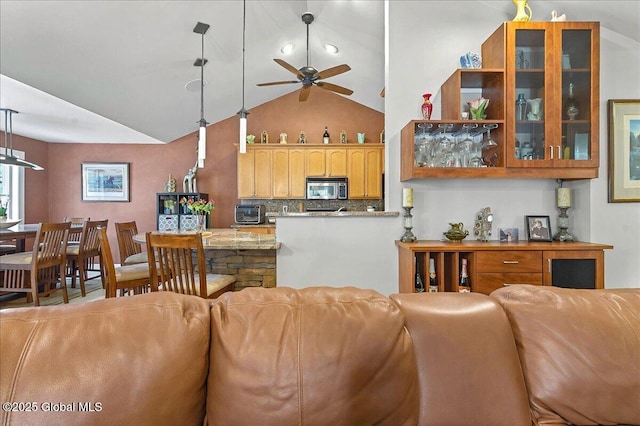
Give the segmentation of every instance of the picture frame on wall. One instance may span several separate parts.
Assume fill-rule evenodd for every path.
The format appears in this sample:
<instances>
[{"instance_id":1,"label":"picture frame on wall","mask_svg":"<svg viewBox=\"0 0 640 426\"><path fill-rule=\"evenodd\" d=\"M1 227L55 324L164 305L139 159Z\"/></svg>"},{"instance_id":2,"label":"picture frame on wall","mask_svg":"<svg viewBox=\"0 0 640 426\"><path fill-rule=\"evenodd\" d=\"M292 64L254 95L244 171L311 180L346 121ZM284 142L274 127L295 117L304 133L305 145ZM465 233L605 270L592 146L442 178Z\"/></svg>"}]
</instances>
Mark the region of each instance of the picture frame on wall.
<instances>
[{"instance_id":1,"label":"picture frame on wall","mask_svg":"<svg viewBox=\"0 0 640 426\"><path fill-rule=\"evenodd\" d=\"M552 241L551 229L549 216L537 215L529 215L525 217L525 228L527 235L528 241Z\"/></svg>"},{"instance_id":2,"label":"picture frame on wall","mask_svg":"<svg viewBox=\"0 0 640 426\"><path fill-rule=\"evenodd\" d=\"M81 180L82 202L130 202L129 163L103 163L83 162L81 165Z\"/></svg>"},{"instance_id":3,"label":"picture frame on wall","mask_svg":"<svg viewBox=\"0 0 640 426\"><path fill-rule=\"evenodd\" d=\"M640 100L626 99L609 99L608 104L608 146L609 150L608 161L608 202L640 202Z\"/></svg>"}]
</instances>

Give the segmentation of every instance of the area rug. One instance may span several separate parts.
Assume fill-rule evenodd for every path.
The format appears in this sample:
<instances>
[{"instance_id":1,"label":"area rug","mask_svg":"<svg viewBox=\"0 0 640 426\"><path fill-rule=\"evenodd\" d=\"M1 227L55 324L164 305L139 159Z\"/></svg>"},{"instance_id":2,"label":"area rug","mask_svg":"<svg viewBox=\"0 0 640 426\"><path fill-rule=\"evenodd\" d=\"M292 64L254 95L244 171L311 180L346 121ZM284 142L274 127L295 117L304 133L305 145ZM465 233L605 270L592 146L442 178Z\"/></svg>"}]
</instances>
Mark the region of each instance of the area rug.
<instances>
[{"instance_id":1,"label":"area rug","mask_svg":"<svg viewBox=\"0 0 640 426\"><path fill-rule=\"evenodd\" d=\"M69 299L69 303L75 304L87 302L95 300L104 299L104 291L100 279L96 279L85 281L86 297L82 297L78 282L75 288L71 288L70 281L67 285ZM13 308L34 307L33 303L27 303L25 294L18 294L16 295L5 295L0 297L0 310ZM62 291L60 290L44 297L40 297L40 306L47 306L60 305L64 303Z\"/></svg>"}]
</instances>

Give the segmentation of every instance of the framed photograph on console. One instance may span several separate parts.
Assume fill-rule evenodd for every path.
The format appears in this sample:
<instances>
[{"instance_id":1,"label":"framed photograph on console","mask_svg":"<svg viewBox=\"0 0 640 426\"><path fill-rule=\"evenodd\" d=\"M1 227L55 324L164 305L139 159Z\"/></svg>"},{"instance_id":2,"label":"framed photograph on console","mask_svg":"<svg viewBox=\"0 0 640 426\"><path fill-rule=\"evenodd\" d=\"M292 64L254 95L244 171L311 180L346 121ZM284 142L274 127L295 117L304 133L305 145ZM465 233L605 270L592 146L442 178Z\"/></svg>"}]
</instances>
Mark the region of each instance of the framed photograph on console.
<instances>
[{"instance_id":1,"label":"framed photograph on console","mask_svg":"<svg viewBox=\"0 0 640 426\"><path fill-rule=\"evenodd\" d=\"M81 163L81 180L82 202L129 202L129 163Z\"/></svg>"},{"instance_id":2,"label":"framed photograph on console","mask_svg":"<svg viewBox=\"0 0 640 426\"><path fill-rule=\"evenodd\" d=\"M609 146L608 167L608 181L609 185L608 196L608 202L640 202L640 100L632 100L628 99L620 100L613 99L608 101L608 142Z\"/></svg>"},{"instance_id":3,"label":"framed photograph on console","mask_svg":"<svg viewBox=\"0 0 640 426\"><path fill-rule=\"evenodd\" d=\"M527 235L529 241L552 241L552 238L550 228L550 221L549 216L536 216L525 216L525 228Z\"/></svg>"}]
</instances>

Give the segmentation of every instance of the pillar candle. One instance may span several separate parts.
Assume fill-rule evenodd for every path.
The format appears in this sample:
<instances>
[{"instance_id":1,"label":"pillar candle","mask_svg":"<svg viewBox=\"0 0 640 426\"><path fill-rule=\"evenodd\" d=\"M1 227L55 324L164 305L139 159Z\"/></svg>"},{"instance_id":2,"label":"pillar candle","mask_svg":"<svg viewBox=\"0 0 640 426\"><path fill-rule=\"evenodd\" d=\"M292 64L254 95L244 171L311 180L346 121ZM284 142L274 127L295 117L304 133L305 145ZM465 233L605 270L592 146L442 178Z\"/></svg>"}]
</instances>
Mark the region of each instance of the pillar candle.
<instances>
[{"instance_id":1,"label":"pillar candle","mask_svg":"<svg viewBox=\"0 0 640 426\"><path fill-rule=\"evenodd\" d=\"M567 208L571 207L571 202L570 189L568 188L557 188L557 207L562 208Z\"/></svg>"},{"instance_id":2,"label":"pillar candle","mask_svg":"<svg viewBox=\"0 0 640 426\"><path fill-rule=\"evenodd\" d=\"M411 188L403 188L402 208L403 207L413 207L413 189Z\"/></svg>"}]
</instances>

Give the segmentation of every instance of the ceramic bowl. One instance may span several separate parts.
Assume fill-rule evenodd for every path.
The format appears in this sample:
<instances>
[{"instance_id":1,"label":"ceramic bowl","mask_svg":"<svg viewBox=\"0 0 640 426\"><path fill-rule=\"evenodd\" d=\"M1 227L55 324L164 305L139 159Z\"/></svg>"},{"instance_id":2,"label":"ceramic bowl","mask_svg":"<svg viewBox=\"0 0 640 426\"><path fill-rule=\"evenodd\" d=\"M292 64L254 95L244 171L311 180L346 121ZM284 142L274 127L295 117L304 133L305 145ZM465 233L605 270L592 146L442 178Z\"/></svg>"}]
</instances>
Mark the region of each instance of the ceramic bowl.
<instances>
[{"instance_id":1,"label":"ceramic bowl","mask_svg":"<svg viewBox=\"0 0 640 426\"><path fill-rule=\"evenodd\" d=\"M462 241L468 235L468 231L462 232L464 233L459 232L455 233L456 232L444 232L445 237L451 241Z\"/></svg>"},{"instance_id":2,"label":"ceramic bowl","mask_svg":"<svg viewBox=\"0 0 640 426\"><path fill-rule=\"evenodd\" d=\"M6 229L11 227L21 222L23 220L21 219L12 219L0 218L0 229Z\"/></svg>"}]
</instances>

